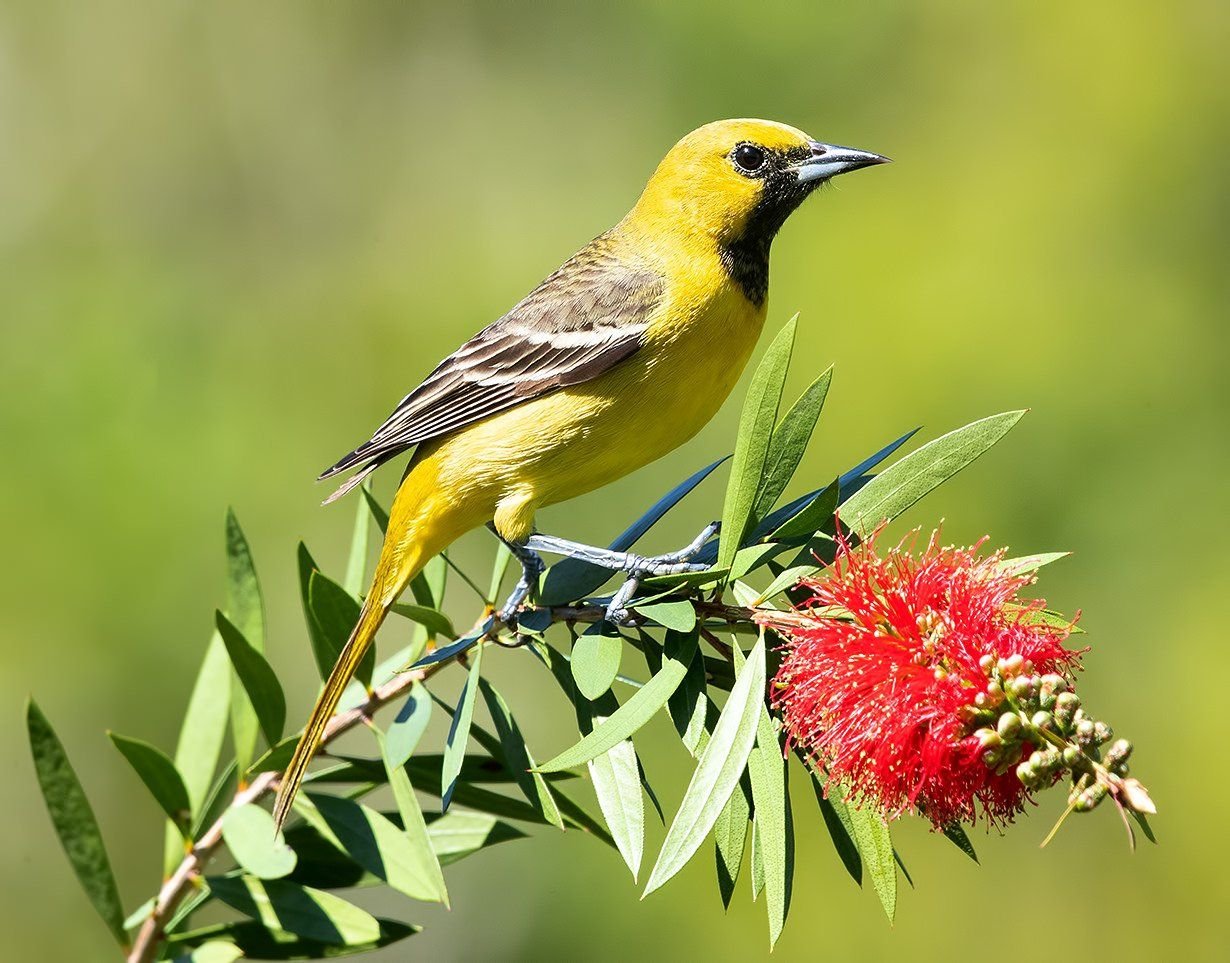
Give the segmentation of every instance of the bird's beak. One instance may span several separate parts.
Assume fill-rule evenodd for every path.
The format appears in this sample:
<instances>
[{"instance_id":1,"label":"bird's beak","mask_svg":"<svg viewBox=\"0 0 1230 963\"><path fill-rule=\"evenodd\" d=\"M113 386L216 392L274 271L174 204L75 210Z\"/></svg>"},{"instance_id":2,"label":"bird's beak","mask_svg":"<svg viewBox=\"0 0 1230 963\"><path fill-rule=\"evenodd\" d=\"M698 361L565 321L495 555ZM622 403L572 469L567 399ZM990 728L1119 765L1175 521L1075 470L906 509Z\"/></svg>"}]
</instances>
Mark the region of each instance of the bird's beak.
<instances>
[{"instance_id":1,"label":"bird's beak","mask_svg":"<svg viewBox=\"0 0 1230 963\"><path fill-rule=\"evenodd\" d=\"M807 183L826 180L834 176L870 166L889 163L889 158L873 153L846 147L814 142L810 142L811 155L794 167L799 183Z\"/></svg>"}]
</instances>

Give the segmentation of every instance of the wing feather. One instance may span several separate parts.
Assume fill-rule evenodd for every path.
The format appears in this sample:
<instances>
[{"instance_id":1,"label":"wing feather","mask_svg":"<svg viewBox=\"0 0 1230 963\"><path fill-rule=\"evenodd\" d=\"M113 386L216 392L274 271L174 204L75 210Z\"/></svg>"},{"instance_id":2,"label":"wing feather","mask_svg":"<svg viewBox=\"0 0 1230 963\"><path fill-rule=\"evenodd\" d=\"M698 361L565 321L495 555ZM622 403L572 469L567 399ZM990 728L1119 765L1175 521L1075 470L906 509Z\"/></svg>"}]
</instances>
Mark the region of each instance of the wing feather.
<instances>
[{"instance_id":1,"label":"wing feather","mask_svg":"<svg viewBox=\"0 0 1230 963\"><path fill-rule=\"evenodd\" d=\"M571 259L503 317L480 332L437 366L417 388L406 395L373 436L320 475L323 479L358 466L361 470L330 498L339 497L383 462L418 444L452 432L554 390L594 379L637 351L664 290L661 276L646 268L630 265L614 255L608 237L604 235Z\"/></svg>"}]
</instances>

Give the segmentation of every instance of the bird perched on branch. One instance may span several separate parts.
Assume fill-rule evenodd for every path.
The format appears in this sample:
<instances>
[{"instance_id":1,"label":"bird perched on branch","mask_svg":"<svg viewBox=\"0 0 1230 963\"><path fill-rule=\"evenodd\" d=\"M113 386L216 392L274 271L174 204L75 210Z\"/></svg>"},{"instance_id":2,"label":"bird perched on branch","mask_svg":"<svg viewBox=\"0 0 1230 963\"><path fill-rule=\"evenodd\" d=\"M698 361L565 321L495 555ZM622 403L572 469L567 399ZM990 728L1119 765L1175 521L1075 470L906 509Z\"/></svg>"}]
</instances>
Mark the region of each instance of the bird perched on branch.
<instances>
[{"instance_id":1,"label":"bird perched on branch","mask_svg":"<svg viewBox=\"0 0 1230 963\"><path fill-rule=\"evenodd\" d=\"M498 617L510 623L544 568L537 551L580 556L635 577L686 570L713 527L682 551L650 559L597 549L534 533L536 509L593 490L662 456L693 436L719 408L744 370L765 321L771 241L787 218L818 186L834 176L887 161L877 154L817 142L793 127L760 120L729 120L708 124L683 137L659 164L634 207L617 225L585 246L508 312L449 356L401 401L373 436L326 471L322 479L355 468L356 473L328 500L344 495L384 462L416 447L392 506L385 541L357 624L328 678L279 787L274 816L282 824L328 720L390 607L426 563L462 534L486 522L522 562L522 578Z\"/></svg>"}]
</instances>

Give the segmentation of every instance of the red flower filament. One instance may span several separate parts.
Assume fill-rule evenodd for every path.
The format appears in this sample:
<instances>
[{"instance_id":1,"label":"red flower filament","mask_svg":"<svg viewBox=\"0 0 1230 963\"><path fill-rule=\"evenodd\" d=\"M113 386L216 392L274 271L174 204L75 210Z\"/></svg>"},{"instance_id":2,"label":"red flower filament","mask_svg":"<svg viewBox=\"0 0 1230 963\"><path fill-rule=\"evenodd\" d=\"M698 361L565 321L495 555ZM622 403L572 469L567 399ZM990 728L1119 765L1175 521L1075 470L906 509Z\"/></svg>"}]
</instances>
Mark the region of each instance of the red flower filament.
<instances>
[{"instance_id":1,"label":"red flower filament","mask_svg":"<svg viewBox=\"0 0 1230 963\"><path fill-rule=\"evenodd\" d=\"M938 827L976 819L979 809L992 825L1010 821L1022 808L1029 793L1009 766L988 766L972 722L979 710L998 705L1001 691L989 668L1006 660L1031 672L1071 674L1079 657L1062 646L1071 629L1038 620L1042 600L1024 601L1017 594L1034 579L1004 564L1003 551L981 558L981 542L971 548L940 547L937 532L918 558L900 545L881 557L873 537L857 550L841 539L836 561L821 579L802 582L814 597L792 612L762 611L760 621L776 630L783 640L784 659L773 683L773 703L780 712L791 745L799 747L833 780L845 785L854 802L880 805L890 817L917 808Z\"/></svg>"}]
</instances>

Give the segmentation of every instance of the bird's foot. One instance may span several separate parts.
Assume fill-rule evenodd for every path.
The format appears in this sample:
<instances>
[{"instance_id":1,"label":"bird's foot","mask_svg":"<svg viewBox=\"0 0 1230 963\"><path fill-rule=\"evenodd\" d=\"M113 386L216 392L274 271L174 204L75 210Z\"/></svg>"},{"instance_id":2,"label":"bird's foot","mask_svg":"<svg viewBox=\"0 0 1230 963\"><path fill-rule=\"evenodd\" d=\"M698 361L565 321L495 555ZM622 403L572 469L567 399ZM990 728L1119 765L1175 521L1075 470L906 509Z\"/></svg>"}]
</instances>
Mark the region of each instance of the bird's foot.
<instances>
[{"instance_id":1,"label":"bird's foot","mask_svg":"<svg viewBox=\"0 0 1230 963\"><path fill-rule=\"evenodd\" d=\"M534 551L522 545L504 542L522 567L521 575L515 587L496 614L498 622L515 629L521 606L526 600L537 596L539 579L546 567L540 556Z\"/></svg>"},{"instance_id":2,"label":"bird's foot","mask_svg":"<svg viewBox=\"0 0 1230 963\"><path fill-rule=\"evenodd\" d=\"M655 556L645 556L590 546L551 536L534 534L528 539L524 547L531 552L544 551L575 558L606 568L627 573L627 578L606 606L605 620L617 624L625 624L630 616L626 607L644 577L682 574L706 569L708 565L689 562L719 529L719 522L713 522L685 547L673 552Z\"/></svg>"}]
</instances>

